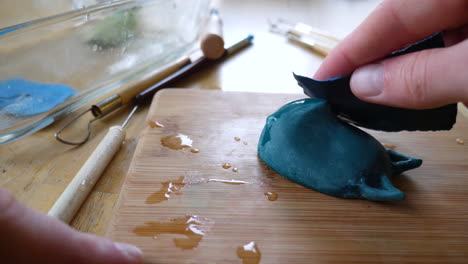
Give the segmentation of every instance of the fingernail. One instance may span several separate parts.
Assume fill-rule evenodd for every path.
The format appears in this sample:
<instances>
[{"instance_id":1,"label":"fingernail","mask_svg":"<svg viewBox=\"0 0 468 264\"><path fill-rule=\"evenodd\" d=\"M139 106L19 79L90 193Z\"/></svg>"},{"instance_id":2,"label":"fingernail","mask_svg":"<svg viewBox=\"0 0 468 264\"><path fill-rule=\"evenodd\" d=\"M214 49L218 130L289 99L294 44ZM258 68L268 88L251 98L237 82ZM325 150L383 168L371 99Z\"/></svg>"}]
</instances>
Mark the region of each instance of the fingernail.
<instances>
[{"instance_id":1,"label":"fingernail","mask_svg":"<svg viewBox=\"0 0 468 264\"><path fill-rule=\"evenodd\" d=\"M353 74L350 83L351 88L354 93L359 96L366 97L372 97L378 95L382 92L384 83L384 64L371 64L358 68Z\"/></svg>"},{"instance_id":2,"label":"fingernail","mask_svg":"<svg viewBox=\"0 0 468 264\"><path fill-rule=\"evenodd\" d=\"M123 243L115 243L115 245L119 251L123 253L128 258L131 263L142 263L143 261L143 253L138 247L131 245Z\"/></svg>"}]
</instances>

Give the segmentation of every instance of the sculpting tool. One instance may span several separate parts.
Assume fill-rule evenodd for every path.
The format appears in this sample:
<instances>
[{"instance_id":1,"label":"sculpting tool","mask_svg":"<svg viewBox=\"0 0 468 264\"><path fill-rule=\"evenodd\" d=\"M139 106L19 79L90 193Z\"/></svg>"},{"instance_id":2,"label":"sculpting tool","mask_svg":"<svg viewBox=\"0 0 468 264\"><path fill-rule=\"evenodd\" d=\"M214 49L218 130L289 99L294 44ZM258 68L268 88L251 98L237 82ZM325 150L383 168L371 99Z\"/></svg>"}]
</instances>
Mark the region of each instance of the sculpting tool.
<instances>
[{"instance_id":1,"label":"sculpting tool","mask_svg":"<svg viewBox=\"0 0 468 264\"><path fill-rule=\"evenodd\" d=\"M112 126L109 131L67 187L47 214L56 217L66 223L70 222L84 201L91 191L106 167L120 147L125 137L125 127L138 108L143 102L168 84L175 81L207 64L215 62L215 60L210 60L202 56L202 57L152 86L136 95L134 99L136 103L128 116L121 126ZM249 35L248 37L238 42L231 46L226 50L221 58L224 58L251 44L253 37Z\"/></svg>"},{"instance_id":2,"label":"sculpting tool","mask_svg":"<svg viewBox=\"0 0 468 264\"><path fill-rule=\"evenodd\" d=\"M93 188L96 182L99 180L100 176L108 164L120 147L125 137L125 133L124 129L139 106L137 104L132 110L121 126L113 126L109 128L109 131L79 171L72 180L48 213L48 215L56 217L66 223L70 223L76 213L86 198Z\"/></svg>"},{"instance_id":3,"label":"sculpting tool","mask_svg":"<svg viewBox=\"0 0 468 264\"><path fill-rule=\"evenodd\" d=\"M234 54L240 50L250 45L254 37L250 35L238 42L230 46L224 51L222 56L218 60L214 60L208 59L203 56L198 59L192 63L186 66L170 76L165 79L142 92L138 94L135 98L135 102L138 104L143 103L146 99L151 98L152 95L158 91L166 87L170 84L184 77L193 72L197 71L206 65L212 64L230 56Z\"/></svg>"},{"instance_id":4,"label":"sculpting tool","mask_svg":"<svg viewBox=\"0 0 468 264\"><path fill-rule=\"evenodd\" d=\"M337 45L340 40L330 34L302 23L293 24L280 19L278 19L277 22L270 22L270 31L282 34L286 36L289 40L294 42L299 43L309 48L323 56L327 56L332 49Z\"/></svg>"},{"instance_id":5,"label":"sculpting tool","mask_svg":"<svg viewBox=\"0 0 468 264\"><path fill-rule=\"evenodd\" d=\"M294 24L283 19L277 19L277 22L269 21L271 31L282 34L292 34L298 36L298 37L303 36L308 36L314 38L323 39L328 41L335 45L342 40L334 36L330 33L313 27L304 23L299 22Z\"/></svg>"},{"instance_id":6,"label":"sculpting tool","mask_svg":"<svg viewBox=\"0 0 468 264\"><path fill-rule=\"evenodd\" d=\"M322 44L316 41L311 38L305 37L304 36L300 37L297 36L292 34L287 34L288 41L289 40L304 45L304 46L309 48L321 55L325 57L326 56L330 53L333 48L333 47L325 45Z\"/></svg>"},{"instance_id":7,"label":"sculpting tool","mask_svg":"<svg viewBox=\"0 0 468 264\"><path fill-rule=\"evenodd\" d=\"M182 63L176 61L157 74L157 78L152 79L158 79L157 83L149 87L146 85L144 90L136 89L123 93L117 93L97 103L73 118L63 125L54 135L57 140L63 143L71 145L80 145L84 143L89 139L91 132L91 123L105 116L111 112L119 108L123 105L133 100L135 104L140 104L145 99L152 95L157 91L165 87L168 83L179 79L189 73L198 69L204 65L215 62L216 60L210 60L203 56L199 56L198 60L194 58L188 60L191 63L186 63L185 59L182 61L184 66L177 69ZM88 129L86 137L80 141L72 141L64 139L60 136L61 132L71 124L89 111L96 117L88 122ZM223 56L217 60L224 58L251 44L253 36L249 35L249 36L234 44L224 51ZM139 88L143 87L140 83Z\"/></svg>"},{"instance_id":8,"label":"sculpting tool","mask_svg":"<svg viewBox=\"0 0 468 264\"><path fill-rule=\"evenodd\" d=\"M84 143L88 140L91 133L91 123L103 117L131 101L140 92L146 89L153 84L157 84L167 77L188 65L194 62L195 59L190 56L184 56L164 66L162 69L157 69L148 73L141 78L117 90L116 93L100 101L81 113L74 117L57 131L54 136L57 140L65 144L74 145L80 145ZM205 31L202 35L201 45L203 54L209 58L214 59L220 58L224 52L224 42L222 38L222 24L217 9L212 9ZM87 137L80 141L72 141L61 138L60 134L67 126L87 113L91 112L95 118L88 123L88 130Z\"/></svg>"},{"instance_id":9,"label":"sculpting tool","mask_svg":"<svg viewBox=\"0 0 468 264\"><path fill-rule=\"evenodd\" d=\"M87 137L80 141L71 141L60 138L60 133L70 124L88 112L91 112L95 118L88 123L88 132L90 129L90 124L94 121L103 117L124 105L131 102L135 95L142 91L151 85L160 81L171 74L191 63L191 60L189 56L184 56L172 62L160 69L155 70L146 74L142 78L120 88L113 94L93 105L88 109L77 115L68 122L60 129L54 135L57 140L65 144L74 145L81 145L89 139L90 133L88 133Z\"/></svg>"}]
</instances>

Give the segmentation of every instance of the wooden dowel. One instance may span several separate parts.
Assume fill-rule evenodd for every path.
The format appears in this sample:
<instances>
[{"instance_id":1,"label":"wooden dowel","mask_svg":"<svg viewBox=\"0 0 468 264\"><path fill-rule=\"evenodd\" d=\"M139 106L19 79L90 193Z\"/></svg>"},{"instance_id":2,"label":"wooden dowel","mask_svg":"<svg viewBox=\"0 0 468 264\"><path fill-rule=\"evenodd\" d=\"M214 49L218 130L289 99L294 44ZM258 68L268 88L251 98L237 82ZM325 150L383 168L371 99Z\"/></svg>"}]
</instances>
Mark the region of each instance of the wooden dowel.
<instances>
[{"instance_id":1,"label":"wooden dowel","mask_svg":"<svg viewBox=\"0 0 468 264\"><path fill-rule=\"evenodd\" d=\"M200 42L200 47L205 57L211 59L217 59L221 57L224 53L223 26L223 24L218 12L217 9L212 9L210 16L206 24L205 29Z\"/></svg>"}]
</instances>

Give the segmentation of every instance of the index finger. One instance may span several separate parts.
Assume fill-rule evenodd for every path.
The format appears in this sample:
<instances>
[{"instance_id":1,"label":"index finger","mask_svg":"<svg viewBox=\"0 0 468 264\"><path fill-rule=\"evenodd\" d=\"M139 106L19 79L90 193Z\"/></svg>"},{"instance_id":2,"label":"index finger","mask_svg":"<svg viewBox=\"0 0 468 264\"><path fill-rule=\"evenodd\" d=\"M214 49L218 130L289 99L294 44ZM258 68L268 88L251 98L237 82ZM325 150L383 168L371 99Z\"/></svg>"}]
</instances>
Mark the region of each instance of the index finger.
<instances>
[{"instance_id":1,"label":"index finger","mask_svg":"<svg viewBox=\"0 0 468 264\"><path fill-rule=\"evenodd\" d=\"M405 0L385 0L365 19L363 23L359 26L334 49L326 58L316 73L314 78L322 80L349 74L358 67L382 58L394 51L398 50L442 30L463 25L468 21L468 1L464 0L452 0L448 1L440 0L411 1Z\"/></svg>"}]
</instances>

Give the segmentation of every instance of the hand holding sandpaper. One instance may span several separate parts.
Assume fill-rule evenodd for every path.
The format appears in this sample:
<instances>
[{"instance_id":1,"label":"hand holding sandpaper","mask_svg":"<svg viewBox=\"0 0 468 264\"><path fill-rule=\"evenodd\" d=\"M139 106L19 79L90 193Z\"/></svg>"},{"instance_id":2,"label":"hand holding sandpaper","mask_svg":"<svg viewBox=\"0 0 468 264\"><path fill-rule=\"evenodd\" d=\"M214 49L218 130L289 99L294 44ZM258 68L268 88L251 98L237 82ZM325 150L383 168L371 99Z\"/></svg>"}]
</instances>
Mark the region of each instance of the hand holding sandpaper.
<instances>
[{"instance_id":1,"label":"hand holding sandpaper","mask_svg":"<svg viewBox=\"0 0 468 264\"><path fill-rule=\"evenodd\" d=\"M404 194L392 185L391 178L405 171L419 167L422 161L385 148L373 137L353 126L349 126L343 120L356 125L372 129L385 131L446 130L451 129L456 120L457 108L456 103L429 109L410 109L383 105L360 100L352 92L350 86L351 76L339 77L323 81L295 75L296 79L306 94L319 99L304 99L287 104L268 117L258 144L258 155L271 168L283 176L302 185L335 197L365 199L375 201L398 201L404 199ZM444 46L442 35L438 33L433 36L387 56L387 58L406 56L426 50L436 49Z\"/></svg>"},{"instance_id":2,"label":"hand holding sandpaper","mask_svg":"<svg viewBox=\"0 0 468 264\"><path fill-rule=\"evenodd\" d=\"M388 0L329 55L317 73L316 78L333 78L322 81L294 75L306 94L319 99L305 99L287 104L268 117L258 145L259 156L268 166L290 180L323 193L342 198L354 198L378 201L396 201L404 199L404 194L393 186L390 178L406 170L419 167L422 161L383 148L377 140L354 126L350 126L343 121L367 128L386 131L447 130L451 129L456 120L457 109L456 102L467 99L466 77L456 78L466 59L462 60L453 54L468 54L467 50L460 50L460 46L466 46L467 27L458 30L459 43L452 47L444 48L444 38L441 33L433 34L445 28L430 27L435 15L448 10L467 23L468 18L458 10L466 10L467 5L460 2L445 3L430 1L423 8L407 1ZM396 52L405 42L397 43L391 33L400 33L400 40L416 42L418 34L408 35L409 26L422 26L414 31L421 32L420 37L435 35ZM430 72L440 67L439 63L446 64L447 72ZM355 68L385 56L381 63ZM428 23L417 22L422 16ZM452 32L452 40L445 41L453 44L455 40ZM453 23L453 17L444 19ZM407 18L408 11L411 16Z\"/></svg>"},{"instance_id":3,"label":"hand holding sandpaper","mask_svg":"<svg viewBox=\"0 0 468 264\"><path fill-rule=\"evenodd\" d=\"M349 122L359 126L371 129L391 132L395 132L403 130L414 131L418 130L423 131L434 130L450 130L456 121L457 108L456 104L452 104L432 109L407 109L366 102L361 100L354 95L350 88L350 82L351 76L340 77L324 81L319 81L305 77L294 75L297 81L307 95L318 98L326 99L334 113L339 117ZM427 49L439 48L444 46L441 32L434 35L403 50L392 53L388 58L401 56Z\"/></svg>"},{"instance_id":4,"label":"hand holding sandpaper","mask_svg":"<svg viewBox=\"0 0 468 264\"><path fill-rule=\"evenodd\" d=\"M360 99L372 103L404 108L421 109L437 108L452 103L460 102L468 103L468 76L465 71L468 59L468 2L463 0L448 1L430 0L424 1L386 0L381 3L364 22L340 43L327 57L315 75L315 79L322 80L352 74L350 81L350 87L354 95ZM399 57L382 59L389 54L442 30L443 39L446 47L421 51Z\"/></svg>"}]
</instances>

